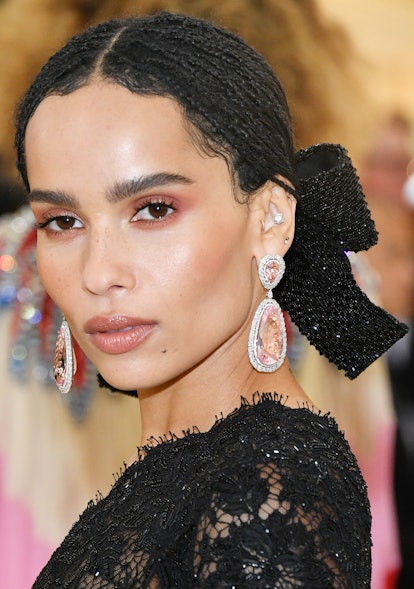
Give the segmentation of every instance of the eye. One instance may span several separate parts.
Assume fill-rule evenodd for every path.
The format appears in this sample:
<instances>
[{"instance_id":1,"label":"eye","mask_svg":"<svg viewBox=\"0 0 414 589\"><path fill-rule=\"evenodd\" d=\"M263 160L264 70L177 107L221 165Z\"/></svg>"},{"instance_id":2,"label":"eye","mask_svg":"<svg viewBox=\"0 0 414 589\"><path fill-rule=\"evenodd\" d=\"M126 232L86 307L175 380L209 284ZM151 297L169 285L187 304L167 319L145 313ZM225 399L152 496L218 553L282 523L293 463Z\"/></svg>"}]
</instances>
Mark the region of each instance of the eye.
<instances>
[{"instance_id":1,"label":"eye","mask_svg":"<svg viewBox=\"0 0 414 589\"><path fill-rule=\"evenodd\" d=\"M148 202L142 205L138 210L135 216L134 215L134 220L138 220L151 221L161 220L171 215L176 209L172 205L167 203L163 201L157 201L155 202Z\"/></svg>"},{"instance_id":2,"label":"eye","mask_svg":"<svg viewBox=\"0 0 414 589\"><path fill-rule=\"evenodd\" d=\"M36 229L45 229L51 232L58 233L68 231L74 229L78 229L83 227L82 223L76 218L68 215L62 215L53 217L41 223L36 224Z\"/></svg>"}]
</instances>

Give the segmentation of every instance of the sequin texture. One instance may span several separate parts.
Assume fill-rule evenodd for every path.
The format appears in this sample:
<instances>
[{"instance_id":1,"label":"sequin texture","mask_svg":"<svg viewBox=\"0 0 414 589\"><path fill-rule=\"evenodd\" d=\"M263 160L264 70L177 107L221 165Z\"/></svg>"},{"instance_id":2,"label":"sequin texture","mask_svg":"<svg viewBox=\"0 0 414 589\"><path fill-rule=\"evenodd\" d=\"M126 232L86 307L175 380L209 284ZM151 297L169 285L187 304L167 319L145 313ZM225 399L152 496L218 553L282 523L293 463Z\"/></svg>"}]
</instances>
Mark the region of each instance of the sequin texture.
<instances>
[{"instance_id":1,"label":"sequin texture","mask_svg":"<svg viewBox=\"0 0 414 589\"><path fill-rule=\"evenodd\" d=\"M368 589L370 585L370 516L365 485L348 445L332 419L305 408L292 409L282 404L274 394L263 394L252 404L245 402L229 416L220 420L206 433L188 432L180 438L173 436L140 449L140 459L123 472L106 498L90 504L36 581L33 589L80 589L185 588L290 589L304 586L308 589Z\"/></svg>"}]
</instances>

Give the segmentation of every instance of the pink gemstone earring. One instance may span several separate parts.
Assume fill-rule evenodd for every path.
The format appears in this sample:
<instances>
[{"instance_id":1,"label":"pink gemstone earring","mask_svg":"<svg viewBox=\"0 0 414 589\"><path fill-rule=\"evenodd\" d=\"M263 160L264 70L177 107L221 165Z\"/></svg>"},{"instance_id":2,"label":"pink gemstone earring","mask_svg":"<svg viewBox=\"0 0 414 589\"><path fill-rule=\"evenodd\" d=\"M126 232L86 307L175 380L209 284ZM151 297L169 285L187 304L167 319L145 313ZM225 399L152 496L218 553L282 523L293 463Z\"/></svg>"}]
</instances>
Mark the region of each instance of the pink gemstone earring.
<instances>
[{"instance_id":1,"label":"pink gemstone earring","mask_svg":"<svg viewBox=\"0 0 414 589\"><path fill-rule=\"evenodd\" d=\"M251 326L248 343L248 349L249 359L253 367L260 372L274 372L280 367L284 360L286 353L286 327L281 309L277 301L273 299L272 291L280 281L285 271L285 261L280 255L267 255L260 260L258 272L261 283L267 291L267 297L261 302L256 311Z\"/></svg>"},{"instance_id":2,"label":"pink gemstone earring","mask_svg":"<svg viewBox=\"0 0 414 589\"><path fill-rule=\"evenodd\" d=\"M61 393L65 394L69 392L73 381L73 377L76 373L77 368L76 359L73 348L71 335L68 323L64 317L58 332L54 356L53 371L55 382Z\"/></svg>"}]
</instances>

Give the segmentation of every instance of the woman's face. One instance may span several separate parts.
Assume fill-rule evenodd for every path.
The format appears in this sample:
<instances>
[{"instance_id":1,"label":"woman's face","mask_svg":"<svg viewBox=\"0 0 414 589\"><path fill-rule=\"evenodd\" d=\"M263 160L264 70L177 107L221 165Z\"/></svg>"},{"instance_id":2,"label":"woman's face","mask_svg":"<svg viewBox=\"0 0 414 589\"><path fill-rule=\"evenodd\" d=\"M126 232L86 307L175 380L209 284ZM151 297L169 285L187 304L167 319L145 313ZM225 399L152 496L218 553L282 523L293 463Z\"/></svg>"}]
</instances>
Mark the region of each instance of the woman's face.
<instances>
[{"instance_id":1,"label":"woman's face","mask_svg":"<svg viewBox=\"0 0 414 589\"><path fill-rule=\"evenodd\" d=\"M226 357L225 351L247 357L246 343L250 317L258 299L262 296L255 277L252 242L255 231L249 207L236 202L231 177L224 159L202 155L190 138L180 109L172 99L136 95L117 85L102 82L91 84L65 96L50 96L40 104L28 126L26 137L26 151L31 204L38 227L38 267L44 286L66 317L74 337L107 381L119 388L128 389L156 387L178 377L198 364Z\"/></svg>"}]
</instances>

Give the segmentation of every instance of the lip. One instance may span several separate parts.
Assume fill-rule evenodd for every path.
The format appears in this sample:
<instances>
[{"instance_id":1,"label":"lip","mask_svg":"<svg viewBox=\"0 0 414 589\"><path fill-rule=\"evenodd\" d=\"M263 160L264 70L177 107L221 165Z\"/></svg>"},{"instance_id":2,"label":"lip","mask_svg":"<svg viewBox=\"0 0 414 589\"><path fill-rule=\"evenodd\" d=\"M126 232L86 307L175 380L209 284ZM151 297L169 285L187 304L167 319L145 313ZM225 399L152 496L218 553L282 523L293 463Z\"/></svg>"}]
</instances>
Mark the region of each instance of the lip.
<instances>
[{"instance_id":1,"label":"lip","mask_svg":"<svg viewBox=\"0 0 414 589\"><path fill-rule=\"evenodd\" d=\"M87 321L84 326L84 331L88 334L91 341L97 348L106 353L111 354L122 354L134 349L142 343L152 331L156 325L154 322L134 317L130 317L122 315L113 315L111 316L96 316Z\"/></svg>"}]
</instances>

